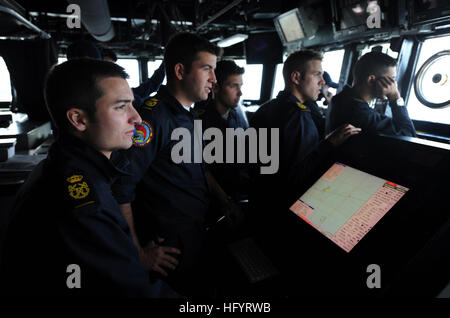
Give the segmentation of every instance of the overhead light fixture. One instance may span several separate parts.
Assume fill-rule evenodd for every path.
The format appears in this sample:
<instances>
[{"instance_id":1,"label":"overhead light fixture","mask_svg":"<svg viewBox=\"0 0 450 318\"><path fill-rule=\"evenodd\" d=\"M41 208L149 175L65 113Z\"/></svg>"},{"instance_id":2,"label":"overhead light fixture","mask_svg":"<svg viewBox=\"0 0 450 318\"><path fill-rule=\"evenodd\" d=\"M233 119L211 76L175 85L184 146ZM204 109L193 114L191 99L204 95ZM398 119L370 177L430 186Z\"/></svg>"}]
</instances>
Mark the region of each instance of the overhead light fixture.
<instances>
[{"instance_id":1,"label":"overhead light fixture","mask_svg":"<svg viewBox=\"0 0 450 318\"><path fill-rule=\"evenodd\" d=\"M222 40L223 40L223 36L218 36L220 37L215 37L215 38L208 40L213 43L218 42Z\"/></svg>"},{"instance_id":2,"label":"overhead light fixture","mask_svg":"<svg viewBox=\"0 0 450 318\"><path fill-rule=\"evenodd\" d=\"M220 41L216 44L220 47L228 47L246 40L248 37L248 35L246 34L236 34L232 36L231 36Z\"/></svg>"}]
</instances>

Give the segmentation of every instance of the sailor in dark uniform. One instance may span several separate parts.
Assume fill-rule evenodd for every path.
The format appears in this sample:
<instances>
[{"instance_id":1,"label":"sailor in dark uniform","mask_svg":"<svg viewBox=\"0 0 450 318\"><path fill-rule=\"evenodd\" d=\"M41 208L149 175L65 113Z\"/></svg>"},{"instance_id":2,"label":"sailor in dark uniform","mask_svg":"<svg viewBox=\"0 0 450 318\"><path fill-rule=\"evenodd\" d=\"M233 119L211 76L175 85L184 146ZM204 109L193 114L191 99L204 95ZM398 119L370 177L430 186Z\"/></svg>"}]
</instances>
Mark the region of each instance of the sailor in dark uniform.
<instances>
[{"instance_id":1,"label":"sailor in dark uniform","mask_svg":"<svg viewBox=\"0 0 450 318\"><path fill-rule=\"evenodd\" d=\"M313 51L305 50L292 53L284 63L283 72L285 83L285 90L281 91L276 98L261 106L251 119L251 126L257 128L275 128L279 130L280 142L280 169L274 176L255 176L270 180L269 184L259 183L267 191L278 190L283 198L287 193L287 188L299 192L298 186L305 183L305 175L309 174L318 163L319 158L326 158L334 146L338 145L360 130L350 125L340 128L327 138L320 142L319 133L312 117L311 110L307 105L317 99L324 81L322 75L321 54ZM288 204L293 202L284 202Z\"/></svg>"},{"instance_id":2,"label":"sailor in dark uniform","mask_svg":"<svg viewBox=\"0 0 450 318\"><path fill-rule=\"evenodd\" d=\"M198 36L188 33L180 33L173 36L166 48L164 63L167 71L167 86L161 86L156 96L147 100L142 106L140 112L143 122L137 128L134 146L125 153L131 162L132 172L130 177L121 178L115 188L115 195L129 223L135 226L137 239L141 247L141 255L154 255L158 247L163 245L174 247L182 252L177 256L179 263L176 269L167 268L162 264L164 271L158 270L177 291L187 295L196 294L201 285L200 281L206 277L206 272L201 272L200 268L211 256L203 254L206 222L211 196L215 195L218 200L226 205L227 197L223 191L218 192L217 185L206 171L202 158L202 134L200 121L193 123L199 116L191 109L197 101L206 100L216 80L214 72L217 57L221 49Z\"/></svg>"},{"instance_id":3,"label":"sailor in dark uniform","mask_svg":"<svg viewBox=\"0 0 450 318\"><path fill-rule=\"evenodd\" d=\"M137 126L137 133L133 148L127 151L127 156L132 163L131 168L132 176L123 178L122 182L115 189L116 197L120 203L134 202L133 213L135 226L141 246L146 246L150 241L158 242L159 238L164 238L162 245L172 246L182 250L183 254L178 271L194 266L200 251L203 231L203 227L210 202L210 195L205 173L205 168L202 162L194 163L194 151L190 155L190 163L178 163L172 160L172 152L174 148L180 141L171 139L172 133L176 128L184 128L192 137L188 143L190 149L194 149L194 145L196 133L194 129L194 120L198 118L194 111L190 111L184 108L163 85L156 96L146 101L141 108L142 123Z\"/></svg>"},{"instance_id":4,"label":"sailor in dark uniform","mask_svg":"<svg viewBox=\"0 0 450 318\"><path fill-rule=\"evenodd\" d=\"M59 129L58 137L50 149L48 157L38 165L18 194L7 235L3 257L1 286L5 292L35 297L53 295L127 296L138 297L158 296L158 290L150 284L148 273L140 259L138 251L133 242L129 227L111 193L111 183L124 172L127 162L119 156L111 156L114 150L130 148L135 124L141 122L141 118L132 106L133 96L126 80L127 75L121 67L112 63L88 59L76 59L54 67L46 82L46 102L55 125Z\"/></svg>"},{"instance_id":5,"label":"sailor in dark uniform","mask_svg":"<svg viewBox=\"0 0 450 318\"><path fill-rule=\"evenodd\" d=\"M317 176L317 168L329 160L334 147L339 145L352 135L357 134L360 130L350 125L344 126L338 129L320 142L318 131L311 115L311 110L306 103L316 100L324 83L322 76L321 53L305 50L292 53L284 63L283 72L285 83L285 90L281 91L276 98L261 106L250 120L250 126L260 129L268 128L268 140L271 140L271 129L277 129L279 133L279 170L274 174L259 174L259 168L252 170L252 191L250 195L250 201L254 210L252 222L261 243L272 258L280 266L290 265L286 252L292 250L296 241L293 237L297 231L288 209L300 196L306 189L307 185Z\"/></svg>"},{"instance_id":6,"label":"sailor in dark uniform","mask_svg":"<svg viewBox=\"0 0 450 318\"><path fill-rule=\"evenodd\" d=\"M343 90L333 98L328 110L326 121L326 131L327 133L338 127L344 123L349 123L362 128L365 133L372 134L383 134L401 136L416 136L415 128L410 118L403 99L399 94L395 80L396 74L396 61L386 54L379 52L370 52L361 57L355 65L354 72L354 86L345 86ZM386 98L388 99L392 114L392 118L380 113L369 107L369 102L376 98Z\"/></svg>"},{"instance_id":7,"label":"sailor in dark uniform","mask_svg":"<svg viewBox=\"0 0 450 318\"><path fill-rule=\"evenodd\" d=\"M216 73L217 82L214 86L214 96L204 108L200 108L198 112L202 120L202 126L204 131L212 127L219 129L224 137L224 144L231 141L226 138L226 128L232 128L234 129L241 128L245 131L248 127L248 122L246 116L239 103L242 92L241 88L243 84L242 75L244 72L244 68L240 67L232 60L222 60L217 63ZM234 152L235 157L233 162L213 163L209 164L208 168L226 193L232 197L232 199L238 202L247 198L249 182L249 177L246 163L237 163L237 140L233 140L235 148ZM225 146L223 158L227 158Z\"/></svg>"}]
</instances>

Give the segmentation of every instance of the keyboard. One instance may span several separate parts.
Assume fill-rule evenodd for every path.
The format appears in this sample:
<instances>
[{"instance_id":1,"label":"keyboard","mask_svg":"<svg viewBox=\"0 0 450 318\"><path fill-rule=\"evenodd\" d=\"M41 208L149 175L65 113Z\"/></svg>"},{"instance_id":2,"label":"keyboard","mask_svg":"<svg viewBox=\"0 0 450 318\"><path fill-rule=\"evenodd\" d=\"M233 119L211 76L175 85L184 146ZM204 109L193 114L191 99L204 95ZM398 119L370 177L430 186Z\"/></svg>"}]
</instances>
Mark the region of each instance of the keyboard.
<instances>
[{"instance_id":1,"label":"keyboard","mask_svg":"<svg viewBox=\"0 0 450 318\"><path fill-rule=\"evenodd\" d=\"M279 272L258 246L252 238L246 238L229 244L228 248L236 261L244 272L251 284L256 283L279 274Z\"/></svg>"}]
</instances>

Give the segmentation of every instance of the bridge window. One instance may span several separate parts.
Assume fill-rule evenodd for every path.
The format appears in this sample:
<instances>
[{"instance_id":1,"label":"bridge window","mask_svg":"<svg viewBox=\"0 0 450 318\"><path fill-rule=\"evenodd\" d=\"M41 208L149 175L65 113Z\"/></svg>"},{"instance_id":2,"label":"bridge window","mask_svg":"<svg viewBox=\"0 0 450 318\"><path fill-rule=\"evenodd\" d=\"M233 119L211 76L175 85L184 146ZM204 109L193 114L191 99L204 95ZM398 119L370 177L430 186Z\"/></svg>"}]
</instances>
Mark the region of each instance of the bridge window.
<instances>
[{"instance_id":1,"label":"bridge window","mask_svg":"<svg viewBox=\"0 0 450 318\"><path fill-rule=\"evenodd\" d=\"M0 57L0 102L10 102L12 101L11 88L10 75L8 70L6 64L1 56Z\"/></svg>"},{"instance_id":2,"label":"bridge window","mask_svg":"<svg viewBox=\"0 0 450 318\"><path fill-rule=\"evenodd\" d=\"M339 82L340 75L345 49L336 50L325 52L323 56L322 66L323 70L328 72L331 78L335 82ZM272 98L276 97L279 91L284 89L284 81L282 73L283 64L278 64L276 68L274 87L272 93ZM330 93L331 91L334 95L336 91L334 88L330 88ZM283 59L286 60L287 56Z\"/></svg>"},{"instance_id":3,"label":"bridge window","mask_svg":"<svg viewBox=\"0 0 450 318\"><path fill-rule=\"evenodd\" d=\"M281 63L276 65L275 78L272 91L271 98L275 98L278 94L280 91L284 89L284 81L282 72L283 66L284 65ZM283 64L288 55L284 53L283 58Z\"/></svg>"},{"instance_id":4,"label":"bridge window","mask_svg":"<svg viewBox=\"0 0 450 318\"><path fill-rule=\"evenodd\" d=\"M137 60L138 59L118 59L116 63L124 68L127 73L128 73L129 77L127 80L130 87L136 87L140 85L139 76L139 64Z\"/></svg>"},{"instance_id":5,"label":"bridge window","mask_svg":"<svg viewBox=\"0 0 450 318\"><path fill-rule=\"evenodd\" d=\"M341 49L339 50L335 50L326 52L323 54L323 58L322 65L323 71L326 71L330 76L333 82L339 83L340 75L344 56L345 50ZM336 89L332 88L329 88L329 91L334 94L336 93Z\"/></svg>"},{"instance_id":6,"label":"bridge window","mask_svg":"<svg viewBox=\"0 0 450 318\"><path fill-rule=\"evenodd\" d=\"M129 77L127 80L130 87L136 87L140 85L139 78L139 65L137 60L135 59L118 59L116 63L124 68L127 73L128 73ZM60 64L68 60L64 57L59 57L58 60L58 64ZM149 74L150 76L154 73L149 70Z\"/></svg>"},{"instance_id":7,"label":"bridge window","mask_svg":"<svg viewBox=\"0 0 450 318\"><path fill-rule=\"evenodd\" d=\"M407 104L409 113L411 118L417 120L427 121L446 124L450 124L450 107L436 109L430 108L424 105L418 100L412 85ZM450 35L441 37L425 40L422 46L419 56L415 72L417 73L426 60L430 58L433 55L444 50L448 50L448 44L450 40ZM426 95L432 96L438 94L447 94L447 97L443 96L441 97L449 99L450 86L447 81L446 88L438 87L435 85L423 86L433 90L433 92L428 91ZM447 74L450 74L450 67L446 64L446 70ZM414 81L410 84L414 85Z\"/></svg>"},{"instance_id":8,"label":"bridge window","mask_svg":"<svg viewBox=\"0 0 450 318\"><path fill-rule=\"evenodd\" d=\"M274 98L278 95L279 91L283 90L285 85L284 84L283 73L282 75L283 64L277 64L276 68L275 79L273 86L272 95L271 99L272 98Z\"/></svg>"},{"instance_id":9,"label":"bridge window","mask_svg":"<svg viewBox=\"0 0 450 318\"><path fill-rule=\"evenodd\" d=\"M131 88L132 87L136 87L140 85L139 78L139 65L137 59L118 59L116 63L125 69L129 76L127 80ZM58 64L60 64L68 60L64 57L59 57L58 60ZM154 73L150 73L148 74L152 74Z\"/></svg>"},{"instance_id":10,"label":"bridge window","mask_svg":"<svg viewBox=\"0 0 450 318\"><path fill-rule=\"evenodd\" d=\"M247 64L245 59L241 60L235 60L236 64L241 67L245 67L245 72L243 75L243 81L242 94L241 100L260 100L261 84L262 80L263 64Z\"/></svg>"},{"instance_id":11,"label":"bridge window","mask_svg":"<svg viewBox=\"0 0 450 318\"><path fill-rule=\"evenodd\" d=\"M148 77L151 78L156 70L159 68L162 62L162 60L157 60L155 61L150 61L147 63ZM165 76L164 81L163 79L162 85L166 85L167 81L167 76ZM156 95L157 92L156 91L152 93L149 95L152 96Z\"/></svg>"}]
</instances>

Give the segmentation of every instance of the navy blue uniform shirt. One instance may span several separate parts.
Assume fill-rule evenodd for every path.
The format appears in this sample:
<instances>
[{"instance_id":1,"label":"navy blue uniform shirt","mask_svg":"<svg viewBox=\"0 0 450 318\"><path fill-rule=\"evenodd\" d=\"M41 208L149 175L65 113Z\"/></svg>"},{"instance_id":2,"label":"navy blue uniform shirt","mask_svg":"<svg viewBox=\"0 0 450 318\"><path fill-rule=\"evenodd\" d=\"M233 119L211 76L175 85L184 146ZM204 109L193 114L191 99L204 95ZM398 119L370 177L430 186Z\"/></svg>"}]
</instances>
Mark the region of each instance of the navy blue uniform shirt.
<instances>
[{"instance_id":1,"label":"navy blue uniform shirt","mask_svg":"<svg viewBox=\"0 0 450 318\"><path fill-rule=\"evenodd\" d=\"M213 100L205 108L198 111L202 120L204 132L207 129L212 127L220 129L224 138L223 143L224 150L223 153L223 163L213 163L208 165L208 169L225 192L230 196L237 201L246 198L249 177L246 164L241 163L237 163L237 144L236 137L234 141L235 147L235 157L233 163L226 163L226 128L241 128L245 130L248 128L248 123L242 110L239 105L235 108L230 108L228 114L228 118L224 119L220 113L219 113ZM240 149L240 151L245 151L244 149Z\"/></svg>"},{"instance_id":2,"label":"navy blue uniform shirt","mask_svg":"<svg viewBox=\"0 0 450 318\"><path fill-rule=\"evenodd\" d=\"M276 98L262 105L250 120L250 126L257 128L268 128L268 147L270 152L270 143L271 137L270 128L279 128L279 171L273 175L262 175L257 171L253 170L253 174L256 191L252 196L256 196L254 200L266 200L270 198L280 201L283 206L290 206L302 193L304 187L314 175L315 169L322 161L327 159L333 147L330 142L326 140L320 141L316 125L313 120L310 108L301 102L292 94L288 91L281 91Z\"/></svg>"},{"instance_id":3,"label":"navy blue uniform shirt","mask_svg":"<svg viewBox=\"0 0 450 318\"><path fill-rule=\"evenodd\" d=\"M416 136L415 128L408 114L406 106L398 106L394 103L390 104L392 112L392 118L380 113L369 107L368 103L361 99L356 93L353 88L349 86L345 86L342 92L333 97L328 110L326 120L326 133L329 133L343 124L349 123L356 127L362 128L362 133L375 134L381 133L383 134L401 136Z\"/></svg>"},{"instance_id":4,"label":"navy blue uniform shirt","mask_svg":"<svg viewBox=\"0 0 450 318\"><path fill-rule=\"evenodd\" d=\"M153 98L147 100L142 106L140 112L143 122L137 129L139 140L135 142L133 147L125 152L131 164L131 177L120 178L114 188L115 195L119 203L133 203L133 213L137 235L142 245L146 245L148 241L161 237L165 239L164 245L180 248L183 254L179 266L180 271L185 267L192 267L196 261L202 246L204 224L207 211L209 207L210 195L205 175L204 163L194 163L194 120L199 118L194 111L187 111L169 92L165 86L161 86L157 95ZM191 134L191 163L176 163L171 159L172 148L182 140L171 140L171 134L177 128L185 128Z\"/></svg>"},{"instance_id":5,"label":"navy blue uniform shirt","mask_svg":"<svg viewBox=\"0 0 450 318\"><path fill-rule=\"evenodd\" d=\"M133 94L135 99L132 105L138 110L143 103L147 99L150 94L158 90L165 77L165 69L163 61L158 69L154 73L151 78L148 79L141 84L137 87L132 88Z\"/></svg>"},{"instance_id":6,"label":"navy blue uniform shirt","mask_svg":"<svg viewBox=\"0 0 450 318\"><path fill-rule=\"evenodd\" d=\"M287 91L281 91L276 98L262 105L254 115L250 122L251 126L257 128L278 128L280 139L279 145L280 149L280 165L279 174L285 179L289 176L298 175L298 171L292 170L312 152L317 150L327 153L331 148L331 144L328 142L319 143L319 133L313 120L310 108L298 100L294 95Z\"/></svg>"},{"instance_id":7,"label":"navy blue uniform shirt","mask_svg":"<svg viewBox=\"0 0 450 318\"><path fill-rule=\"evenodd\" d=\"M123 173L121 169L128 162L117 156L114 163L101 153L74 136L62 135L51 147L48 157L37 166L19 192L6 240L2 268L2 288L7 288L7 292L12 294L17 293L34 297L44 296L48 293L57 295L130 296L136 297L155 296L151 287L148 274L141 262L136 246L133 242L128 224L122 215L117 202L112 195L110 186L114 179ZM81 289L69 289L65 283L71 272L67 273L66 269L71 263L80 266Z\"/></svg>"},{"instance_id":8,"label":"navy blue uniform shirt","mask_svg":"<svg viewBox=\"0 0 450 318\"><path fill-rule=\"evenodd\" d=\"M291 237L297 230L291 218L292 212L287 209L304 193L310 183L315 181L318 174L318 167L329 159L333 145L327 140L319 141L319 133L312 117L310 108L298 100L290 91L281 91L276 98L261 106L250 120L250 126L257 128L279 128L279 138L278 143L279 147L280 165L278 172L273 175L261 175L259 169L251 170L253 174L250 201L256 213L252 221L255 227L262 245L266 247L269 254L276 260L281 256L276 253L285 254L287 249L278 248L293 242ZM269 144L271 136L269 129Z\"/></svg>"},{"instance_id":9,"label":"navy blue uniform shirt","mask_svg":"<svg viewBox=\"0 0 450 318\"><path fill-rule=\"evenodd\" d=\"M325 123L326 119L324 113L323 115L322 111L315 101L307 101L309 102L305 102L305 106L307 106L311 111L311 115L313 120L315 124L319 135L319 139L321 140L325 138Z\"/></svg>"}]
</instances>

